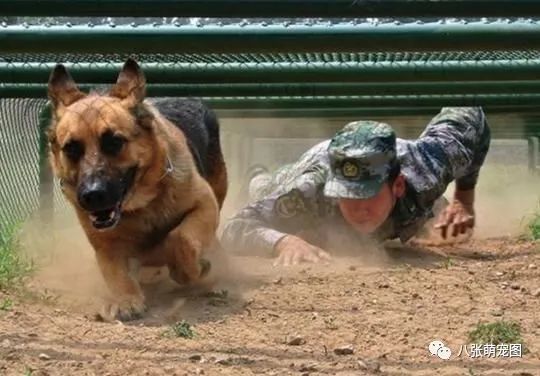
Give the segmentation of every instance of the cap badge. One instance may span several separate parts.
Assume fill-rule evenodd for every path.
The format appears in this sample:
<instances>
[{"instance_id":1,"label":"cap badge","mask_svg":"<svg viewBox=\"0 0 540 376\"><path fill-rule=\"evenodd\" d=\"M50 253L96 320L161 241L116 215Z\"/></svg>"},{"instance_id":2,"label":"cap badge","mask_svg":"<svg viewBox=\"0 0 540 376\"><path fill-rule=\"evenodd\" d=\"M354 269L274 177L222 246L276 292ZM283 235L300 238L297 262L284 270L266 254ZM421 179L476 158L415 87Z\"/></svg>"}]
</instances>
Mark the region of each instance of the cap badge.
<instances>
[{"instance_id":1,"label":"cap badge","mask_svg":"<svg viewBox=\"0 0 540 376\"><path fill-rule=\"evenodd\" d=\"M344 177L349 178L356 178L359 174L359 170L358 166L354 163L350 161L346 161L342 166L342 173Z\"/></svg>"}]
</instances>

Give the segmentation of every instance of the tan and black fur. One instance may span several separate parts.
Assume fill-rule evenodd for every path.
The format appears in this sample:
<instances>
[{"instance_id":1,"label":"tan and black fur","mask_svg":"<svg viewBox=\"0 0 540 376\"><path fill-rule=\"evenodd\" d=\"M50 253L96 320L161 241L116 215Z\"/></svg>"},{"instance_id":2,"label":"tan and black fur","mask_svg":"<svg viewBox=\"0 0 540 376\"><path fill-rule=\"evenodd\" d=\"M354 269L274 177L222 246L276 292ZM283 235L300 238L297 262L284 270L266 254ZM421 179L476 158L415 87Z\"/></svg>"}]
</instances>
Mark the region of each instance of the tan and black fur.
<instances>
[{"instance_id":1,"label":"tan and black fur","mask_svg":"<svg viewBox=\"0 0 540 376\"><path fill-rule=\"evenodd\" d=\"M201 252L215 245L220 209L227 191L227 174L220 146L218 122L212 112L197 100L165 99L152 102L145 99L145 77L136 62L130 59L125 63L116 83L107 94L82 93L64 67L59 64L52 73L49 82L49 95L53 108L53 121L49 130L50 158L55 175L61 180L65 197L72 203L80 222L95 252L99 267L114 299L104 312L107 318L131 319L139 316L145 309L143 293L129 266L134 259L142 266L168 266L172 279L183 284L198 281L207 271L209 264L201 259Z\"/></svg>"}]
</instances>

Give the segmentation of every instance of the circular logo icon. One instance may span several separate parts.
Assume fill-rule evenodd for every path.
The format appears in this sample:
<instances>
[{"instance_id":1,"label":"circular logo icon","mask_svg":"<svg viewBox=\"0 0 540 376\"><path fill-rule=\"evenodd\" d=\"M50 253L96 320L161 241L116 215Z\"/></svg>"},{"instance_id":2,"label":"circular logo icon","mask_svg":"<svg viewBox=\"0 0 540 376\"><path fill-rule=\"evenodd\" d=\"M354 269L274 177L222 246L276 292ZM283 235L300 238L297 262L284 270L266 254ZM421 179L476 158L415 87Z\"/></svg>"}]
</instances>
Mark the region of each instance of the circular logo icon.
<instances>
[{"instance_id":1,"label":"circular logo icon","mask_svg":"<svg viewBox=\"0 0 540 376\"><path fill-rule=\"evenodd\" d=\"M428 349L431 354L432 355L436 356L439 349L445 347L444 343L443 342L438 340L434 340L429 344Z\"/></svg>"},{"instance_id":2,"label":"circular logo icon","mask_svg":"<svg viewBox=\"0 0 540 376\"><path fill-rule=\"evenodd\" d=\"M342 172L343 176L349 178L353 178L357 177L359 173L359 169L357 165L351 161L347 161L343 164L342 168Z\"/></svg>"},{"instance_id":3,"label":"circular logo icon","mask_svg":"<svg viewBox=\"0 0 540 376\"><path fill-rule=\"evenodd\" d=\"M449 360L452 354L451 350L447 347L440 347L437 352L437 356L441 359L445 360Z\"/></svg>"}]
</instances>

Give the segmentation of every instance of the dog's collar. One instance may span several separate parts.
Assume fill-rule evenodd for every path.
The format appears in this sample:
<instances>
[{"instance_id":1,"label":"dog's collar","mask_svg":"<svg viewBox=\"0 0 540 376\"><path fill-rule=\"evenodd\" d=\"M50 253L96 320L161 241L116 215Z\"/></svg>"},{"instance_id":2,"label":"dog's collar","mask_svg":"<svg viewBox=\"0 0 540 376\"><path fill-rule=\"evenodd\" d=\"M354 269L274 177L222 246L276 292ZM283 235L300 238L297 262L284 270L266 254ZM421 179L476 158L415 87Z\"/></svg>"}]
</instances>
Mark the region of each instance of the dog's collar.
<instances>
[{"instance_id":1,"label":"dog's collar","mask_svg":"<svg viewBox=\"0 0 540 376\"><path fill-rule=\"evenodd\" d=\"M166 164L165 171L161 177L159 178L159 182L160 181L168 175L172 173L174 170L174 168L170 159L169 155L167 153L166 158Z\"/></svg>"}]
</instances>

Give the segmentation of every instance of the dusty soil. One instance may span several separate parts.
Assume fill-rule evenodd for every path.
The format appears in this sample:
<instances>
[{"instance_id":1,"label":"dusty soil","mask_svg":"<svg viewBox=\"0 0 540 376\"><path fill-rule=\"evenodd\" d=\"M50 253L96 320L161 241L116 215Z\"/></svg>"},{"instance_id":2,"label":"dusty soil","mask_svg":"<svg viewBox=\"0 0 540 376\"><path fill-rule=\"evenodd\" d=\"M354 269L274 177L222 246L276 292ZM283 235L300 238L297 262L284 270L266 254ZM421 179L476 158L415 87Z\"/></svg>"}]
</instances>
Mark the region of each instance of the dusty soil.
<instances>
[{"instance_id":1,"label":"dusty soil","mask_svg":"<svg viewBox=\"0 0 540 376\"><path fill-rule=\"evenodd\" d=\"M9 311L0 311L0 374L5 375L312 375L540 375L540 244L508 238L472 241L456 246L436 249L393 247L368 252L379 252L366 263L364 255L338 257L329 266L301 266L290 268L273 268L270 259L249 257L230 257L213 290L228 290L227 298L208 297L202 293L178 289L161 277L146 287L150 310L143 320L124 324L96 322L93 317L102 286L87 276L95 272L92 263L79 259L79 266L64 271L62 284L40 284L38 277L32 288L47 294L47 299L34 300L13 295L14 305ZM479 359L457 354L461 345L468 344L467 333L479 322L491 322L501 319L515 320L521 325L524 339L530 351L521 358ZM191 324L196 336L190 340L165 335L171 323L184 319ZM427 345L434 339L442 340L454 353L450 360L442 360L429 354ZM336 355L334 349L348 345L352 346L352 355ZM450 263L442 252L451 255Z\"/></svg>"}]
</instances>

